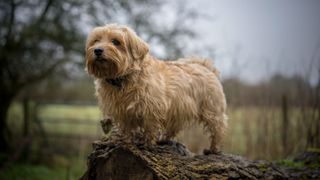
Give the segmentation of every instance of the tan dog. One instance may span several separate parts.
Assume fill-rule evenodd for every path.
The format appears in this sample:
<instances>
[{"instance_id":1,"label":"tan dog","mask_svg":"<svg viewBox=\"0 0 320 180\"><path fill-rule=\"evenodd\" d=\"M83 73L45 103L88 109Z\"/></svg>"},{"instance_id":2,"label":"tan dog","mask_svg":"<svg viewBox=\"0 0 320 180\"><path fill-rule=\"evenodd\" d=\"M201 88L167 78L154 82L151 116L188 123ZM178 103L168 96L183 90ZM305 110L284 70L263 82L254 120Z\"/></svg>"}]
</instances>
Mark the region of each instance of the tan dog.
<instances>
[{"instance_id":1,"label":"tan dog","mask_svg":"<svg viewBox=\"0 0 320 180\"><path fill-rule=\"evenodd\" d=\"M124 134L130 136L132 132L139 129L143 132L143 136L146 142L153 142L159 138L159 132L161 132L161 140L169 140L176 136L179 131L186 125L193 121L197 121L203 124L205 128L211 135L211 146L207 153L213 153L217 152L223 135L227 127L226 116L225 117L226 107L225 96L220 82L218 78L218 72L208 61L200 58L191 58L181 59L177 61L160 61L150 55L148 45L141 39L129 27L113 24L95 28L89 35L86 46L86 69L89 74L95 77L96 94L98 97L100 107L105 117L112 117L114 122Z\"/></svg>"}]
</instances>

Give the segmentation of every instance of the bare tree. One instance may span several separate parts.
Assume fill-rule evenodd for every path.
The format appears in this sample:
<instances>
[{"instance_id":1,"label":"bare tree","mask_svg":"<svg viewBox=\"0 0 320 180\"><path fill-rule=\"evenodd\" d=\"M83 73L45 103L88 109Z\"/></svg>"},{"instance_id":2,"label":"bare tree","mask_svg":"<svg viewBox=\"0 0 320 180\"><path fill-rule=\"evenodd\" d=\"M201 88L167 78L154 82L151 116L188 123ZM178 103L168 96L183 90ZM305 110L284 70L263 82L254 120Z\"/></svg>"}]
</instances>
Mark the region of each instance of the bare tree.
<instances>
[{"instance_id":1,"label":"bare tree","mask_svg":"<svg viewBox=\"0 0 320 180\"><path fill-rule=\"evenodd\" d=\"M18 1L12 0L10 1L1 1L0 7L2 8L0 26L2 27L0 33L1 37L0 60L0 92L1 96L0 111L0 148L3 152L8 149L8 145L7 140L8 130L6 122L7 111L13 99L23 88L48 76L58 67L66 61L74 53L81 52L81 47L82 35L76 29L76 21L72 21L76 17L63 7L67 6L71 9L76 8L77 4L73 2L67 2L47 0L48 1Z\"/></svg>"}]
</instances>

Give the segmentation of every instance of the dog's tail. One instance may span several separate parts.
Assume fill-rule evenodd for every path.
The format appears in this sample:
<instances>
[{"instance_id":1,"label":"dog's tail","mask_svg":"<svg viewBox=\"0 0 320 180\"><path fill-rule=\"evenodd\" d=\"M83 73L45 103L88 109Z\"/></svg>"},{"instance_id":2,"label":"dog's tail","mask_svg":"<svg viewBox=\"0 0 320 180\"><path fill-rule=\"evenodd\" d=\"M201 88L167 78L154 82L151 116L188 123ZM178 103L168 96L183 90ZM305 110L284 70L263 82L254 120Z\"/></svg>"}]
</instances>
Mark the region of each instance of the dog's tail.
<instances>
[{"instance_id":1,"label":"dog's tail","mask_svg":"<svg viewBox=\"0 0 320 180\"><path fill-rule=\"evenodd\" d=\"M188 63L193 64L197 64L201 65L205 67L211 71L217 76L219 77L220 76L220 72L214 67L213 62L212 60L199 57L189 57L191 58L181 59L181 60Z\"/></svg>"}]
</instances>

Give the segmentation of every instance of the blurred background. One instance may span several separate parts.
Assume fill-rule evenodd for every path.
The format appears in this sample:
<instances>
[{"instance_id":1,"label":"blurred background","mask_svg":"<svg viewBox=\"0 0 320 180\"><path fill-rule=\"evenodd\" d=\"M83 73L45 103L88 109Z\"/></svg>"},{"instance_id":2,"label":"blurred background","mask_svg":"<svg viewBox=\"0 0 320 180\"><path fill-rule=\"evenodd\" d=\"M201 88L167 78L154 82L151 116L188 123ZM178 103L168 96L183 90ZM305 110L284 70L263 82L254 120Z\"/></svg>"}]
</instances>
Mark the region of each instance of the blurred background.
<instances>
[{"instance_id":1,"label":"blurred background","mask_svg":"<svg viewBox=\"0 0 320 180\"><path fill-rule=\"evenodd\" d=\"M206 0L192 1L140 0L0 0L0 153L0 179L77 179L84 173L86 166L86 159L93 141L103 137L99 121L101 117L94 94L93 79L84 72L84 49L86 37L93 27L110 23L126 24L133 28L150 45L152 54L160 59L171 60L184 56L197 55L212 59L221 73L221 78L227 98L229 122L230 127L224 143L223 152L242 155L252 159L279 160L293 156L308 149L319 150L320 140L320 2L315 0L306 1L292 0L279 1L275 0L264 1L246 0L242 1ZM199 153L209 144L201 126L194 125L179 134L176 140L184 142L192 152Z\"/></svg>"}]
</instances>

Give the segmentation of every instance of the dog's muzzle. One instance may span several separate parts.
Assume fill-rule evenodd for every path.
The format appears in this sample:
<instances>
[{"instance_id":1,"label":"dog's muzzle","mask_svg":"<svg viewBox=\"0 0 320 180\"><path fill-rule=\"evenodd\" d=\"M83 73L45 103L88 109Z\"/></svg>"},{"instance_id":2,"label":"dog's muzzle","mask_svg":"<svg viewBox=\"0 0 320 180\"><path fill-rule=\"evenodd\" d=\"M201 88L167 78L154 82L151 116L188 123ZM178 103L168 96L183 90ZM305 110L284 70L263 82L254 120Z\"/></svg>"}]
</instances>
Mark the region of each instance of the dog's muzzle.
<instances>
[{"instance_id":1,"label":"dog's muzzle","mask_svg":"<svg viewBox=\"0 0 320 180\"><path fill-rule=\"evenodd\" d=\"M103 51L103 49L101 48L95 48L94 50L94 54L98 57L100 57L102 55Z\"/></svg>"}]
</instances>

